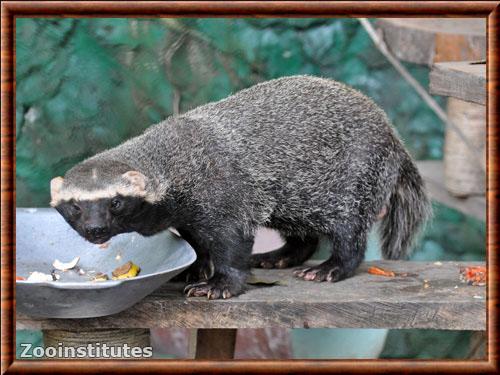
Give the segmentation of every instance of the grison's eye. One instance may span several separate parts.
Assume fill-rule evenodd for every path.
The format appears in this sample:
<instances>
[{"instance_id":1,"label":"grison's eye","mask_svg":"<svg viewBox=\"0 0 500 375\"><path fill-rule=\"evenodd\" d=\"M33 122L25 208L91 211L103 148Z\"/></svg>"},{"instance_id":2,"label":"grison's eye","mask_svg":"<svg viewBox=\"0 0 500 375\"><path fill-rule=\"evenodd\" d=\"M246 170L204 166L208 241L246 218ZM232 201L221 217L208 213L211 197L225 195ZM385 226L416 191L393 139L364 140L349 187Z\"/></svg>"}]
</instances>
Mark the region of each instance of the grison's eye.
<instances>
[{"instance_id":1,"label":"grison's eye","mask_svg":"<svg viewBox=\"0 0 500 375\"><path fill-rule=\"evenodd\" d=\"M75 203L72 203L71 208L74 213L80 213L81 211L81 209L79 205Z\"/></svg>"},{"instance_id":2,"label":"grison's eye","mask_svg":"<svg viewBox=\"0 0 500 375\"><path fill-rule=\"evenodd\" d=\"M119 210L122 206L122 202L121 200L117 198L113 198L110 203L110 208L114 210Z\"/></svg>"}]
</instances>

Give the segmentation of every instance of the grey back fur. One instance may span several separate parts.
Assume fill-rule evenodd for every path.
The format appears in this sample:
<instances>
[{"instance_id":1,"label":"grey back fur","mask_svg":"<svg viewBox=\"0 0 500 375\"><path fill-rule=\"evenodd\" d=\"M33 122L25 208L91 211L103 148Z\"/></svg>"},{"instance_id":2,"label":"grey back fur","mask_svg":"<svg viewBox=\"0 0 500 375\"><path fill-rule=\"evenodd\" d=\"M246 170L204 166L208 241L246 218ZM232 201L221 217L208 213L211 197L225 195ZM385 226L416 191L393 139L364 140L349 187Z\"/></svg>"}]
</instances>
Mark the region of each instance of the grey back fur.
<instances>
[{"instance_id":1,"label":"grey back fur","mask_svg":"<svg viewBox=\"0 0 500 375\"><path fill-rule=\"evenodd\" d=\"M384 256L394 259L406 255L414 237L430 213L430 206L420 175L383 111L364 95L336 81L308 76L294 76L268 81L241 91L225 99L199 107L177 117L171 117L147 130L144 134L89 159L68 172L65 179L66 186L77 185L83 189L90 180L85 174L94 167L100 169L100 184L110 183L128 167L140 171L148 178L147 187L159 201L170 195L182 194L186 203L201 212L209 219L229 217L240 223L245 232L252 233L258 225L268 225L287 235L305 236L311 233L325 235L347 227L365 232L374 224L378 214L386 204L389 211L380 226Z\"/></svg>"}]
</instances>

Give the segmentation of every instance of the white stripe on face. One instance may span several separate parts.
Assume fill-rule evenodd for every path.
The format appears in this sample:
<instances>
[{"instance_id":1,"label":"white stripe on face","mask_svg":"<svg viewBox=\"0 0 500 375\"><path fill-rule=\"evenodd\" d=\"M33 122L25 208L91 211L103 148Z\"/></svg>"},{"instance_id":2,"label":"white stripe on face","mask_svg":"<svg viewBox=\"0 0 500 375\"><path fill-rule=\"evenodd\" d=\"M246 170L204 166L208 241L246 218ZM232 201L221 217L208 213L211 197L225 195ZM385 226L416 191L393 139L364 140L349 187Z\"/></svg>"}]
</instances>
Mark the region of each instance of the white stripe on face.
<instances>
[{"instance_id":1,"label":"white stripe on face","mask_svg":"<svg viewBox=\"0 0 500 375\"><path fill-rule=\"evenodd\" d=\"M75 200L76 201L84 201L82 200L92 201L105 198L112 198L118 195L132 197L141 197L152 203L155 201L154 196L150 195L144 190L141 191L132 186L127 186L115 185L105 189L100 189L88 191L75 188L61 189L51 200L50 204L53 208L63 201Z\"/></svg>"}]
</instances>

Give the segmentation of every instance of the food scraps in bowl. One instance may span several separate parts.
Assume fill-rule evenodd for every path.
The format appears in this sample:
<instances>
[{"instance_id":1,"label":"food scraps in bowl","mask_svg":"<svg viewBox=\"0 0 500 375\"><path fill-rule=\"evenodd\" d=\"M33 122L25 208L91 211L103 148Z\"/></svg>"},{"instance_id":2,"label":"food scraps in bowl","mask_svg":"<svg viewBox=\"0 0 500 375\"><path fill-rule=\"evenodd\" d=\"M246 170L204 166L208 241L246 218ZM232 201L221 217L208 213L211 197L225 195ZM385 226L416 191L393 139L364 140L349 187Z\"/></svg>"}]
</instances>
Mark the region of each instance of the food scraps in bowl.
<instances>
[{"instance_id":1,"label":"food scraps in bowl","mask_svg":"<svg viewBox=\"0 0 500 375\"><path fill-rule=\"evenodd\" d=\"M97 282L101 281L105 281L109 280L109 277L105 273L99 272L97 273L96 273L94 277L93 277L91 281L97 281Z\"/></svg>"},{"instance_id":2,"label":"food scraps in bowl","mask_svg":"<svg viewBox=\"0 0 500 375\"><path fill-rule=\"evenodd\" d=\"M128 262L116 268L112 273L112 279L115 280L130 278L134 277L138 275L140 271L140 267L130 261L128 261Z\"/></svg>"},{"instance_id":3,"label":"food scraps in bowl","mask_svg":"<svg viewBox=\"0 0 500 375\"><path fill-rule=\"evenodd\" d=\"M48 274L41 272L36 271L32 272L26 280L26 281L33 282L43 282L54 281L56 280L53 276L52 274Z\"/></svg>"},{"instance_id":4,"label":"food scraps in bowl","mask_svg":"<svg viewBox=\"0 0 500 375\"><path fill-rule=\"evenodd\" d=\"M80 259L80 257L75 257L72 261L68 262L65 263L60 261L57 258L52 264L53 266L56 270L65 271L75 268L78 263Z\"/></svg>"},{"instance_id":5,"label":"food scraps in bowl","mask_svg":"<svg viewBox=\"0 0 500 375\"><path fill-rule=\"evenodd\" d=\"M58 271L65 273L71 270L73 275L80 276L88 275L86 281L90 281L97 282L110 280L109 276L103 272L95 271L90 271L86 272L77 265L81 257L77 257L69 262L62 262L57 259L52 263L53 268L50 273L46 273L37 271L30 272L30 276L26 278L22 276L16 276L16 281L43 282L54 281L58 281L61 277ZM132 278L138 275L140 271L140 267L131 261L129 261L112 271L112 279L116 280Z\"/></svg>"}]
</instances>

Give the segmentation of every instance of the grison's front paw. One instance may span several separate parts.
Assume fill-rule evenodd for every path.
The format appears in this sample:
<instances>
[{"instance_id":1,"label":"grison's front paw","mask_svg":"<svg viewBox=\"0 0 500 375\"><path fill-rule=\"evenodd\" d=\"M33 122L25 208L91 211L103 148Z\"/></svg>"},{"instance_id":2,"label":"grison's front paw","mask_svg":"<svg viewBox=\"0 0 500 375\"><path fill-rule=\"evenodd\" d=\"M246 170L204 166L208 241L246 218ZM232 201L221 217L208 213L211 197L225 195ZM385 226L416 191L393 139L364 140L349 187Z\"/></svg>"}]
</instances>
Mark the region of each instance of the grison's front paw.
<instances>
[{"instance_id":1,"label":"grison's front paw","mask_svg":"<svg viewBox=\"0 0 500 375\"><path fill-rule=\"evenodd\" d=\"M198 258L190 267L182 272L178 275L174 277L171 281L176 282L194 282L207 280L213 275L214 271L214 267L212 262L208 258L204 259Z\"/></svg>"},{"instance_id":2,"label":"grison's front paw","mask_svg":"<svg viewBox=\"0 0 500 375\"><path fill-rule=\"evenodd\" d=\"M340 281L348 276L343 271L341 267L332 265L325 264L321 264L317 266L301 268L297 269L293 272L296 278L300 278L307 281L312 281L321 282L326 281L333 282Z\"/></svg>"},{"instance_id":3,"label":"grison's front paw","mask_svg":"<svg viewBox=\"0 0 500 375\"><path fill-rule=\"evenodd\" d=\"M227 299L242 293L243 291L243 284L237 279L232 278L225 275L215 274L210 280L189 284L183 289L187 297L196 297L207 296L208 299L221 299L219 298Z\"/></svg>"}]
</instances>

